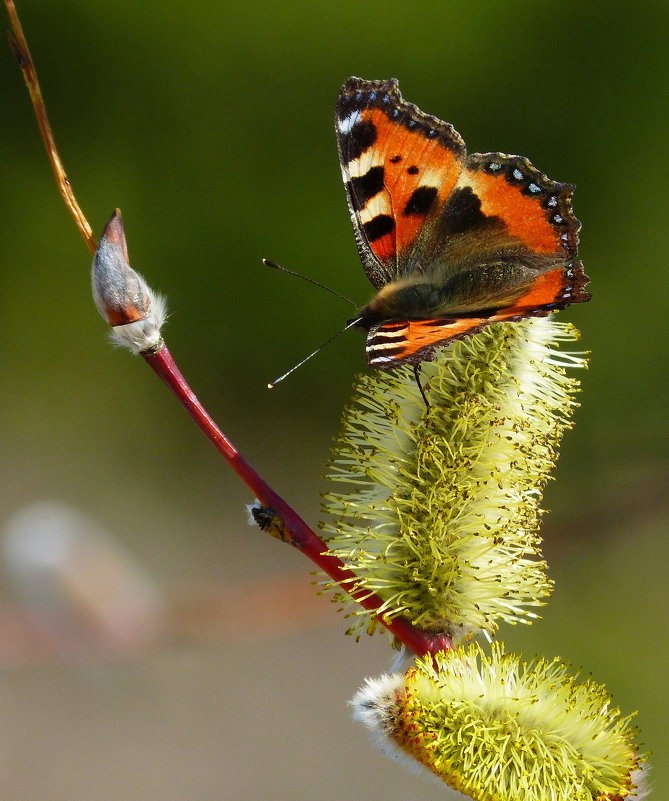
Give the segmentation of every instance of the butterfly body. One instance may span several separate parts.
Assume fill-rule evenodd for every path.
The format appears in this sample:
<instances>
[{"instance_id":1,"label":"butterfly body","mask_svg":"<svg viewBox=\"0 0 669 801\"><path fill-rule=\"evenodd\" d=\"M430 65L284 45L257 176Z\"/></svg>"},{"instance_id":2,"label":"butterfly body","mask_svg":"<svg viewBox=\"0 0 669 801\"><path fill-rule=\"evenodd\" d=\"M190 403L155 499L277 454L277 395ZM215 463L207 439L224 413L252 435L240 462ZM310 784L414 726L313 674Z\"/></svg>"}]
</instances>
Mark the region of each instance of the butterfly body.
<instances>
[{"instance_id":1,"label":"butterfly body","mask_svg":"<svg viewBox=\"0 0 669 801\"><path fill-rule=\"evenodd\" d=\"M387 369L432 358L436 349L454 339L469 335L494 322L513 321L532 316L544 316L571 303L586 301L591 296L583 289L589 280L577 258L579 224L571 208L572 185L551 181L524 158L497 153L467 155L464 142L453 126L429 115L401 98L396 80L371 81L351 77L342 88L335 111L339 153L357 245L367 275L378 293L358 314L358 325L368 330L366 353L370 365Z\"/></svg>"}]
</instances>

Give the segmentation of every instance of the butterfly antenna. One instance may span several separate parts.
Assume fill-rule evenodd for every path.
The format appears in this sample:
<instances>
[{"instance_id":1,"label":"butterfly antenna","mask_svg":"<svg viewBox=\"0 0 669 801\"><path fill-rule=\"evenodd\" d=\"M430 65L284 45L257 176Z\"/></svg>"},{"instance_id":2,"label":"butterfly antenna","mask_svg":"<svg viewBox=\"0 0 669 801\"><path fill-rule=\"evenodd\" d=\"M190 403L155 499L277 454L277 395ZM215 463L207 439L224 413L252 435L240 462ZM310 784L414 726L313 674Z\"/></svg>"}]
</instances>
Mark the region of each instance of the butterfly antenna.
<instances>
[{"instance_id":1,"label":"butterfly antenna","mask_svg":"<svg viewBox=\"0 0 669 801\"><path fill-rule=\"evenodd\" d=\"M361 321L362 317L358 317L347 322L346 326L328 339L309 355L291 368L285 373L267 385L268 389L272 389L279 383L304 364L343 333Z\"/></svg>"},{"instance_id":2,"label":"butterfly antenna","mask_svg":"<svg viewBox=\"0 0 669 801\"><path fill-rule=\"evenodd\" d=\"M268 259L263 259L263 264L268 267L278 270L298 278L327 291L354 306L359 306L354 301L333 289L313 279L283 267Z\"/></svg>"}]
</instances>

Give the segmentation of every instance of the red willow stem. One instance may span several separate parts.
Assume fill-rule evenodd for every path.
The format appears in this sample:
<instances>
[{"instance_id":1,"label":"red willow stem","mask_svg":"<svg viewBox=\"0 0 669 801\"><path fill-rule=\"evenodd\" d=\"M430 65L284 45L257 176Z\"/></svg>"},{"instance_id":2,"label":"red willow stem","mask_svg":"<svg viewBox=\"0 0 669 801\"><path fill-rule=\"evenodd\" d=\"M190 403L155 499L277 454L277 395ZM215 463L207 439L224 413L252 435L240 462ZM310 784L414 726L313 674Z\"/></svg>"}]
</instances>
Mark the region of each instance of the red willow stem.
<instances>
[{"instance_id":1,"label":"red willow stem","mask_svg":"<svg viewBox=\"0 0 669 801\"><path fill-rule=\"evenodd\" d=\"M252 491L264 507L271 509L281 520L288 536L282 538L302 552L368 611L377 612L377 618L400 642L419 655L430 654L453 647L452 641L445 634L433 634L419 630L403 618L386 619L380 610L384 600L364 589L357 589L358 577L339 559L327 553L329 547L308 525L267 483L241 454L216 424L190 388L166 346L155 352L142 354L144 359L180 401L188 413L233 469Z\"/></svg>"}]
</instances>

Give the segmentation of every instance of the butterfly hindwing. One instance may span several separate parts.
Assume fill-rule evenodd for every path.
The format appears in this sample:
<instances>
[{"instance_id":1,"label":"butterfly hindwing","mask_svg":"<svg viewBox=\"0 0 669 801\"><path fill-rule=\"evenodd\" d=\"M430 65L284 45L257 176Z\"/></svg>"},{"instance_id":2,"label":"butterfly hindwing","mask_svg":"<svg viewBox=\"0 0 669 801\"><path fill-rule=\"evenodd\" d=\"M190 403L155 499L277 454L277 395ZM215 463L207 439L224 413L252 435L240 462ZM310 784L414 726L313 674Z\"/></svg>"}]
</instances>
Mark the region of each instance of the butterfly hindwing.
<instances>
[{"instance_id":1,"label":"butterfly hindwing","mask_svg":"<svg viewBox=\"0 0 669 801\"><path fill-rule=\"evenodd\" d=\"M474 154L468 156L459 184L469 187L480 203L481 213L487 217L495 217L503 223L508 238L519 242L533 254L557 254L570 258L576 257L580 224L574 215L571 202L574 186L553 181L534 167L527 158L499 153Z\"/></svg>"},{"instance_id":2,"label":"butterfly hindwing","mask_svg":"<svg viewBox=\"0 0 669 801\"><path fill-rule=\"evenodd\" d=\"M435 350L453 340L460 339L477 332L492 323L517 321L525 318L545 316L570 304L578 293L583 293L583 270L580 261L565 269L558 268L543 274L528 285L515 301L502 307L482 309L478 315L474 313L457 317L395 321L389 321L370 328L367 338L366 351L369 365L389 370L404 363L414 363L432 358Z\"/></svg>"}]
</instances>

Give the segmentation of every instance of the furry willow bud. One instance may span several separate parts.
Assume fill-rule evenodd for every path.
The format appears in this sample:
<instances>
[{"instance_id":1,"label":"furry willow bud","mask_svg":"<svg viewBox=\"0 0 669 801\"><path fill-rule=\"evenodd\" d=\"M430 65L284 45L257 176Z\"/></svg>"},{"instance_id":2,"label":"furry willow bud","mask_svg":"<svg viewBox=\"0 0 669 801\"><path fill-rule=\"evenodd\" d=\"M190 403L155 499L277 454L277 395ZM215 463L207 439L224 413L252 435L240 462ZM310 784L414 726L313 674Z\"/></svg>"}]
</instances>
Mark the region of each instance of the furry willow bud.
<instances>
[{"instance_id":1,"label":"furry willow bud","mask_svg":"<svg viewBox=\"0 0 669 801\"><path fill-rule=\"evenodd\" d=\"M585 366L582 356L557 351L558 341L573 341L577 336L571 327L548 318L493 326L441 350L434 362L422 364L421 377L430 406L426 409L410 367L359 377L329 464L329 479L340 484L325 495L324 510L335 518L323 527L330 550L359 576L359 585L385 599L385 615L403 615L421 629L464 637L480 629L493 633L500 621L517 622L536 617L527 607L540 606L552 587L538 554L541 493L557 457L557 447L573 407L578 381L565 375L565 366ZM374 624L361 613L356 628Z\"/></svg>"},{"instance_id":2,"label":"furry willow bud","mask_svg":"<svg viewBox=\"0 0 669 801\"><path fill-rule=\"evenodd\" d=\"M641 761L629 717L622 717L604 687L591 680L579 683L560 660L537 659L527 663L495 644L489 657L476 644L419 659L408 672L369 680L352 701L354 717L365 724L384 751L419 770L422 765L452 787L480 801L586 801L623 799L634 791Z\"/></svg>"},{"instance_id":3,"label":"furry willow bud","mask_svg":"<svg viewBox=\"0 0 669 801\"><path fill-rule=\"evenodd\" d=\"M143 277L130 267L124 228L120 210L116 209L106 226L96 250L92 267L92 286L94 302L100 314L112 327L112 338L117 344L129 348L134 354L154 352L164 346L160 332L166 317L166 307L164 299L150 288Z\"/></svg>"}]
</instances>

